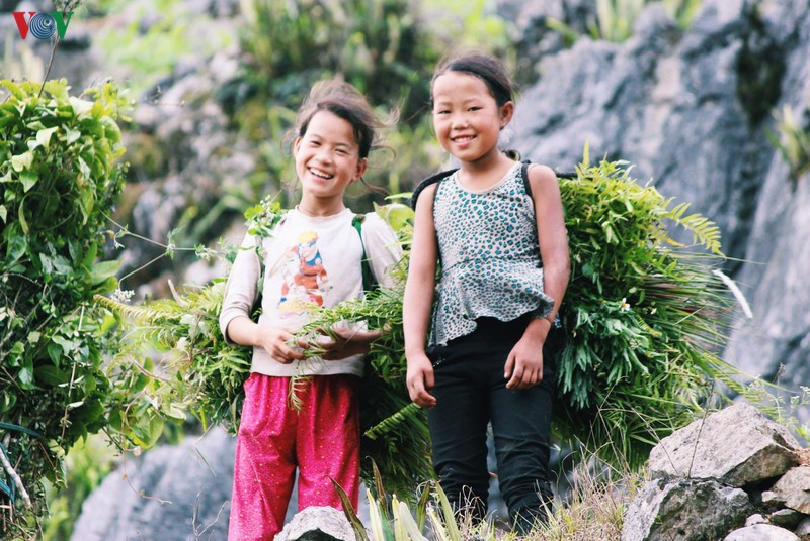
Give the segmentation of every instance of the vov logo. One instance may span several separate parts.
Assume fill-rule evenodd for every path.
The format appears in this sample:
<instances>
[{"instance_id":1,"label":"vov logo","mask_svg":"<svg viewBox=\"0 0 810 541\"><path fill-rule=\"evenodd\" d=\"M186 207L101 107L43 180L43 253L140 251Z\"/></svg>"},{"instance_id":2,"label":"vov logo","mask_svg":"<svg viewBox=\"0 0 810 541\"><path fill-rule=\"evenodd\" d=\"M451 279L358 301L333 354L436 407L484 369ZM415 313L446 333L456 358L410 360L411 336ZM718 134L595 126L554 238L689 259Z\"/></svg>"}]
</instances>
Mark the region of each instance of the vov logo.
<instances>
[{"instance_id":1,"label":"vov logo","mask_svg":"<svg viewBox=\"0 0 810 541\"><path fill-rule=\"evenodd\" d=\"M74 12L39 12L41 13L17 11L12 13L18 28L21 38L26 39L29 33L37 39L49 39L57 31L60 39L64 39L66 31Z\"/></svg>"}]
</instances>

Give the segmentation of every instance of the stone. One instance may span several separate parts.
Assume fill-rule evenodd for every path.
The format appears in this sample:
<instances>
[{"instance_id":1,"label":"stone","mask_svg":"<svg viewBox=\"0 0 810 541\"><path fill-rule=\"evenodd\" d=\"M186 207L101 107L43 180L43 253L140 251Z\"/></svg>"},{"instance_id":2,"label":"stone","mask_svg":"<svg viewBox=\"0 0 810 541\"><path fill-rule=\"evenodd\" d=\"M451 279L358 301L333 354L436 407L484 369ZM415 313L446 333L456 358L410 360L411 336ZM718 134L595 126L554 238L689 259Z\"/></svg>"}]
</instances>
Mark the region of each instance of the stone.
<instances>
[{"instance_id":1,"label":"stone","mask_svg":"<svg viewBox=\"0 0 810 541\"><path fill-rule=\"evenodd\" d=\"M83 503L82 512L75 524L71 541L123 541L135 539L157 539L169 541L193 541L199 539L226 539L233 478L235 439L220 428L215 428L202 437L188 436L181 445L157 447L143 454L137 459L130 459L118 469L107 475L103 481Z\"/></svg>"},{"instance_id":2,"label":"stone","mask_svg":"<svg viewBox=\"0 0 810 541\"><path fill-rule=\"evenodd\" d=\"M781 477L774 486L774 490L785 502L785 506L810 516L810 466L800 466L790 470Z\"/></svg>"},{"instance_id":3,"label":"stone","mask_svg":"<svg viewBox=\"0 0 810 541\"><path fill-rule=\"evenodd\" d=\"M713 480L681 480L669 481L656 479L649 482L642 488L637 497L630 505L627 511L620 541L703 541L716 538L728 532L733 527L742 525L753 509L743 489L723 486Z\"/></svg>"},{"instance_id":4,"label":"stone","mask_svg":"<svg viewBox=\"0 0 810 541\"><path fill-rule=\"evenodd\" d=\"M761 495L761 500L762 504L772 508L784 507L786 503L786 500L774 491L764 491Z\"/></svg>"},{"instance_id":5,"label":"stone","mask_svg":"<svg viewBox=\"0 0 810 541\"><path fill-rule=\"evenodd\" d=\"M745 527L752 526L758 524L763 524L767 523L766 519L760 514L754 514L747 518L745 522Z\"/></svg>"},{"instance_id":6,"label":"stone","mask_svg":"<svg viewBox=\"0 0 810 541\"><path fill-rule=\"evenodd\" d=\"M735 530L725 537L722 541L800 541L799 537L789 530L776 526L764 524L759 524Z\"/></svg>"},{"instance_id":7,"label":"stone","mask_svg":"<svg viewBox=\"0 0 810 541\"><path fill-rule=\"evenodd\" d=\"M804 514L792 509L781 509L771 514L769 518L771 524L793 530L797 527L805 515Z\"/></svg>"},{"instance_id":8,"label":"stone","mask_svg":"<svg viewBox=\"0 0 810 541\"><path fill-rule=\"evenodd\" d=\"M810 539L810 517L805 517L800 523L794 532L798 535L804 540L805 538Z\"/></svg>"},{"instance_id":9,"label":"stone","mask_svg":"<svg viewBox=\"0 0 810 541\"><path fill-rule=\"evenodd\" d=\"M329 507L309 507L296 515L283 529L280 533L275 536L275 541L355 541L355 534L350 524L342 511Z\"/></svg>"},{"instance_id":10,"label":"stone","mask_svg":"<svg viewBox=\"0 0 810 541\"><path fill-rule=\"evenodd\" d=\"M649 466L652 475L678 476L702 479L716 479L723 484L739 487L759 481L780 476L797 464L799 444L785 428L769 419L757 409L746 402L738 402L733 405L692 423L661 440L650 453Z\"/></svg>"}]
</instances>

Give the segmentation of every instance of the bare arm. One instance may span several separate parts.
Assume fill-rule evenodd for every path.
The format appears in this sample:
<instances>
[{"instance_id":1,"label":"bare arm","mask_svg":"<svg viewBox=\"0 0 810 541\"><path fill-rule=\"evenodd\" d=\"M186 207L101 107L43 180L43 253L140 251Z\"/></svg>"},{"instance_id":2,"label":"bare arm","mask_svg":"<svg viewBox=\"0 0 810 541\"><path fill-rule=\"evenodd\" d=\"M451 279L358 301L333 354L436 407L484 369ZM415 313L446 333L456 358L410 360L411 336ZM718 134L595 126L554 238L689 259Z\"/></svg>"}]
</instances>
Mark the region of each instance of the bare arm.
<instances>
[{"instance_id":1,"label":"bare arm","mask_svg":"<svg viewBox=\"0 0 810 541\"><path fill-rule=\"evenodd\" d=\"M425 345L434 293L437 252L432 212L433 200L436 184L423 191L416 205L412 246L410 252L409 268L403 301L403 321L407 362L407 384L411 400L421 407L431 407L435 405L435 399L429 392L434 384L432 364L425 354Z\"/></svg>"},{"instance_id":2,"label":"bare arm","mask_svg":"<svg viewBox=\"0 0 810 541\"><path fill-rule=\"evenodd\" d=\"M527 388L541 382L543 365L542 348L567 289L570 273L570 264L567 233L565 227L564 214L557 177L551 169L545 166L535 166L528 171L534 200L540 251L543 262L544 274L544 292L556 301L552 311L546 318L533 319L527 326L522 337L510 354L505 367L505 377L509 378L508 388Z\"/></svg>"}]
</instances>

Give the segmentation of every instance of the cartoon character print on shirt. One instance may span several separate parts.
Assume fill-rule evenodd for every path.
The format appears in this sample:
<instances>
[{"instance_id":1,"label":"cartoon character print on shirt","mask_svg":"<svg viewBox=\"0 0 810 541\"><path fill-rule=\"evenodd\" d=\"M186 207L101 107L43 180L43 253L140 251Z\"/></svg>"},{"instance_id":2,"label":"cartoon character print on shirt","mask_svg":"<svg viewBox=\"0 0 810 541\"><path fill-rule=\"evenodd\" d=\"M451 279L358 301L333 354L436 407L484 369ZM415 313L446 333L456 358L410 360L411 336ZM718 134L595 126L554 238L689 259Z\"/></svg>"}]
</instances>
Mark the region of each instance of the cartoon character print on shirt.
<instances>
[{"instance_id":1,"label":"cartoon character print on shirt","mask_svg":"<svg viewBox=\"0 0 810 541\"><path fill-rule=\"evenodd\" d=\"M290 247L286 254L282 270L282 279L281 294L277 307L277 314L282 318L297 317L323 305L323 294L331 288L318 246L318 235L313 231L306 231L298 237L296 244Z\"/></svg>"}]
</instances>

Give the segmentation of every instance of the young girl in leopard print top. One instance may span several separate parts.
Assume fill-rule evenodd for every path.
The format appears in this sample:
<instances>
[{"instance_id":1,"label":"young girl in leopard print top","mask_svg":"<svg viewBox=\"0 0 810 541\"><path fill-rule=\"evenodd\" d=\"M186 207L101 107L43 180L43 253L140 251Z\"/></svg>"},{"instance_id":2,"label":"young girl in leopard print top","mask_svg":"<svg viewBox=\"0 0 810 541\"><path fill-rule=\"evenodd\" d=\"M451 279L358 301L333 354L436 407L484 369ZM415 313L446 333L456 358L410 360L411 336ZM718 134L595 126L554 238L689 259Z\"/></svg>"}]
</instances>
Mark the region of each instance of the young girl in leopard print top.
<instances>
[{"instance_id":1,"label":"young girl in leopard print top","mask_svg":"<svg viewBox=\"0 0 810 541\"><path fill-rule=\"evenodd\" d=\"M511 120L514 109L512 85L501 64L488 56L469 54L440 63L432 79L433 125L440 145L459 160L461 169L415 194L415 221L409 271L403 307L407 364L407 383L411 400L428 411L435 470L446 494L460 512L465 505L477 520L486 515L488 484L486 430L491 422L497 460L499 485L516 531L526 533L536 520L544 520L553 497L548 476L550 422L553 389L552 328L569 280L569 254L560 193L555 173L545 165L525 168L498 149L498 134ZM434 278L438 262L442 268L434 304ZM531 194L524 187L522 173L527 175Z\"/></svg>"}]
</instances>

